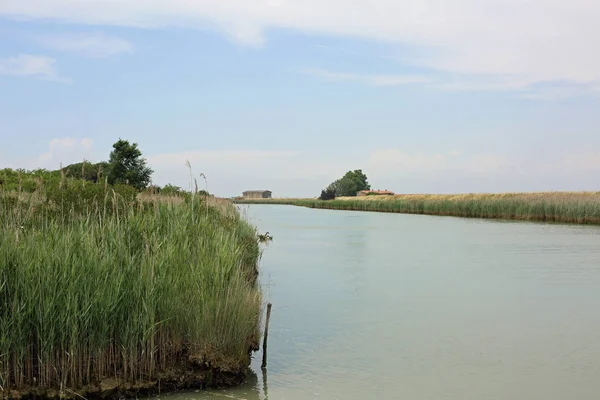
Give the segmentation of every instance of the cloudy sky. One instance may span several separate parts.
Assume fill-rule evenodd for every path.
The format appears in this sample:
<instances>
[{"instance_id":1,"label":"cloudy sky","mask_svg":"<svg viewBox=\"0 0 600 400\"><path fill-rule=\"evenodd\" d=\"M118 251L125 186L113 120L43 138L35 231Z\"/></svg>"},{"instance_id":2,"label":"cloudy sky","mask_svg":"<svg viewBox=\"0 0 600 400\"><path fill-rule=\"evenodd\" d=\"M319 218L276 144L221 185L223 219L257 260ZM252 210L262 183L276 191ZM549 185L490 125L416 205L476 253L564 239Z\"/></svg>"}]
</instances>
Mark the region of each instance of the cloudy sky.
<instances>
[{"instance_id":1,"label":"cloudy sky","mask_svg":"<svg viewBox=\"0 0 600 400\"><path fill-rule=\"evenodd\" d=\"M54 168L86 158L92 161L107 159L113 142L122 138L138 143L154 171L155 184L170 183L188 187L187 159L196 175L206 174L210 192L233 197L247 189L271 189L275 196L311 196L349 169L362 168L375 188L404 192L465 192L563 190L596 190L600 189L600 2L587 0L161 0L0 0L0 167Z\"/></svg>"}]
</instances>

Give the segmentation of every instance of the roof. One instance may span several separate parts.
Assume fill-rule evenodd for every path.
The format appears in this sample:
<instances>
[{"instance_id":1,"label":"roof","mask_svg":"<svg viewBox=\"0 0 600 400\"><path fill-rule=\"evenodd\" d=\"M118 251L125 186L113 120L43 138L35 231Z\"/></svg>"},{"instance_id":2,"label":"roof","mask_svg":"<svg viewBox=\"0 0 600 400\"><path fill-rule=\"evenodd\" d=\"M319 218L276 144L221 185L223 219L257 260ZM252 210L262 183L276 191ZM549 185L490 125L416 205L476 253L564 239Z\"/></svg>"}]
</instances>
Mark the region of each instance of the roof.
<instances>
[{"instance_id":1,"label":"roof","mask_svg":"<svg viewBox=\"0 0 600 400\"><path fill-rule=\"evenodd\" d=\"M244 193L257 193L272 192L269 190L249 190L247 191L242 192Z\"/></svg>"}]
</instances>

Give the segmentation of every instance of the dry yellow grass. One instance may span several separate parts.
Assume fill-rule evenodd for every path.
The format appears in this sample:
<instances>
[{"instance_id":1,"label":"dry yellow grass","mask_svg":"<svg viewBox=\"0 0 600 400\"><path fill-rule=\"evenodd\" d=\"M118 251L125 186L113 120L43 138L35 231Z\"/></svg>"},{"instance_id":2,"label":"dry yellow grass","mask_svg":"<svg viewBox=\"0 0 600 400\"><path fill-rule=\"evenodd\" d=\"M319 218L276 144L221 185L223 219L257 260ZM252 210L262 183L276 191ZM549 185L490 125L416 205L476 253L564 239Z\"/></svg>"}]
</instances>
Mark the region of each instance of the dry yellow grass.
<instances>
[{"instance_id":1,"label":"dry yellow grass","mask_svg":"<svg viewBox=\"0 0 600 400\"><path fill-rule=\"evenodd\" d=\"M287 204L317 208L345 210L388 212L452 216L484 218L508 219L586 224L600 224L600 192L535 192L531 193L496 193L446 194L403 194L388 196L343 197L328 201L322 201L314 199L265 199L240 201L249 204Z\"/></svg>"},{"instance_id":2,"label":"dry yellow grass","mask_svg":"<svg viewBox=\"0 0 600 400\"><path fill-rule=\"evenodd\" d=\"M507 192L505 193L475 193L453 194L399 194L391 196L370 196L348 197L338 197L337 200L381 201L396 201L401 200L418 201L433 200L438 201L442 200L451 201L484 200L515 199L529 200L533 201L544 200L557 200L566 201L583 200L588 201L593 199L600 201L600 192Z\"/></svg>"}]
</instances>

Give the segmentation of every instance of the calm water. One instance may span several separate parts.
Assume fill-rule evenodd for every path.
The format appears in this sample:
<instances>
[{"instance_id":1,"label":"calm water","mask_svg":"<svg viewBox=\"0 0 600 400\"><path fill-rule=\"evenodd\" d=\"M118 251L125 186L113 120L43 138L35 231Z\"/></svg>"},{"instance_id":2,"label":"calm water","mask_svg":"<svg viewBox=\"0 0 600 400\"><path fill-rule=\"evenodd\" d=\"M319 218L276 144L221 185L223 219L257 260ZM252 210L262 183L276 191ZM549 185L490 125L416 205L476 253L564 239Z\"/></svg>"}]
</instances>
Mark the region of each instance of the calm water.
<instances>
[{"instance_id":1,"label":"calm water","mask_svg":"<svg viewBox=\"0 0 600 400\"><path fill-rule=\"evenodd\" d=\"M281 206L243 206L249 218L264 232L269 230L275 240L267 246L262 262L262 280L266 299L273 303L269 344L269 364L267 377L260 372L260 352L253 365L257 373L244 388L210 393L188 393L160 397L180 400L203 399L398 399L421 400L430 399L583 400L600 398L600 228L491 221L422 216L319 210Z\"/></svg>"}]
</instances>

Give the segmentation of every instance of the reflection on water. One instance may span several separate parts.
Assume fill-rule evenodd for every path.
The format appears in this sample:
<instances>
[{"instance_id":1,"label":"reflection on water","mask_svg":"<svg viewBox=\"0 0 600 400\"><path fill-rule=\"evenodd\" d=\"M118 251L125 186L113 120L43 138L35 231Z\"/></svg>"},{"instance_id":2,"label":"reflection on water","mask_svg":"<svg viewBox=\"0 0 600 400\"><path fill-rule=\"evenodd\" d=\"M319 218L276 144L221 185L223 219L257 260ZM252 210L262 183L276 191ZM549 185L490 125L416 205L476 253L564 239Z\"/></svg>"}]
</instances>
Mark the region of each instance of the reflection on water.
<instances>
[{"instance_id":1,"label":"reflection on water","mask_svg":"<svg viewBox=\"0 0 600 400\"><path fill-rule=\"evenodd\" d=\"M231 389L204 391L199 390L176 393L161 394L153 397L153 399L172 400L204 400L209 399L213 400L222 399L249 400L268 400L267 375L267 371L263 371L259 368L257 373L250 371L246 384L241 387Z\"/></svg>"},{"instance_id":2,"label":"reflection on water","mask_svg":"<svg viewBox=\"0 0 600 400\"><path fill-rule=\"evenodd\" d=\"M408 215L316 210L286 206L256 206L243 206L261 231L270 231L274 237L262 258L261 275L266 300L273 303L270 327L268 377L260 371L260 351L253 362L253 373L244 387L221 391L185 393L159 397L184 400L197 399L397 399L501 400L510 399L544 400L597 399L600 392L600 312L600 228L591 227L505 222Z\"/></svg>"}]
</instances>

